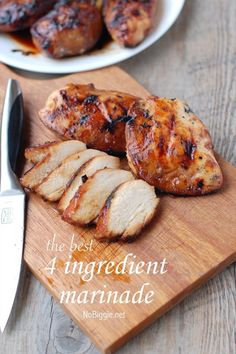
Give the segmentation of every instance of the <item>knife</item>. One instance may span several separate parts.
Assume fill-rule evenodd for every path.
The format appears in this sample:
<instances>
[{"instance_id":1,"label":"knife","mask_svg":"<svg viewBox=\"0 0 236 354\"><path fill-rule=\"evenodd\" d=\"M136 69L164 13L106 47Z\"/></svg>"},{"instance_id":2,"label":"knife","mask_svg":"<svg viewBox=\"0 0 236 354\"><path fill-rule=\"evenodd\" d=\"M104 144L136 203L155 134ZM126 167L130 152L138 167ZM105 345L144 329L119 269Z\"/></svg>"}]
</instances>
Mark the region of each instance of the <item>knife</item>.
<instances>
[{"instance_id":1,"label":"knife","mask_svg":"<svg viewBox=\"0 0 236 354\"><path fill-rule=\"evenodd\" d=\"M12 309L18 286L21 270L24 239L24 228L25 194L14 172L19 150L23 120L23 96L18 82L14 80L9 80L4 103L2 116L0 136L0 328L2 333L5 328Z\"/></svg>"}]
</instances>

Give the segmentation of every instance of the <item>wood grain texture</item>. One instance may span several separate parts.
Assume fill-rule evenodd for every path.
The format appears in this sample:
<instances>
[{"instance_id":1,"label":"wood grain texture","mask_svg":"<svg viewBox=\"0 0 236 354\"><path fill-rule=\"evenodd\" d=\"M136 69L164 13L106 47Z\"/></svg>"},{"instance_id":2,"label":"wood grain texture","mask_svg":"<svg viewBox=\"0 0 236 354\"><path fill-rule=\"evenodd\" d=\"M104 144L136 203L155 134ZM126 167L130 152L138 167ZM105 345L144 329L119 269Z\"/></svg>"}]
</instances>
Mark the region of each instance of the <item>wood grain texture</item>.
<instances>
[{"instance_id":1,"label":"wood grain texture","mask_svg":"<svg viewBox=\"0 0 236 354\"><path fill-rule=\"evenodd\" d=\"M236 86L234 81L236 66L236 46L234 34L235 28L236 4L230 0L210 0L206 2L199 0L192 0L187 2L184 13L173 28L160 42L144 53L121 65L139 79L141 83L155 94L185 98L210 127L216 148L227 159L235 163L235 106ZM143 353L174 354L178 352L186 354L225 353L235 353L235 317L236 311L235 266L231 266L223 273L216 277L200 290L188 298L173 310L159 320L151 327L120 350L119 353ZM50 353L71 353L81 352L79 348L83 340L76 331L47 293L33 278L26 278L24 290L19 292L19 300L17 310L13 315L6 333L0 337L0 347L2 353ZM96 353L92 345L85 353ZM61 323L63 328L58 331Z\"/></svg>"}]
</instances>

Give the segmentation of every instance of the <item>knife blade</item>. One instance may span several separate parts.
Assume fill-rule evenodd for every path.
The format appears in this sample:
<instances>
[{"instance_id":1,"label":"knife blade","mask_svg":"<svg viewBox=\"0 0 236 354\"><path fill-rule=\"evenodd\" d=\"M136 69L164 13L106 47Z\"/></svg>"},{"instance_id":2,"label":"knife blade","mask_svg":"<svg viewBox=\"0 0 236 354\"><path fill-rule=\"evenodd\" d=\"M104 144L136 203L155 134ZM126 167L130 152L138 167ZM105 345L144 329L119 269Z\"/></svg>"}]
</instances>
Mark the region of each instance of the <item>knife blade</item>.
<instances>
[{"instance_id":1,"label":"knife blade","mask_svg":"<svg viewBox=\"0 0 236 354\"><path fill-rule=\"evenodd\" d=\"M19 149L23 119L23 96L18 82L14 80L9 80L7 87L2 116L0 136L0 230L0 328L2 333L5 328L11 312L17 291L21 270L24 239L25 196L25 194L14 172L16 162Z\"/></svg>"}]
</instances>

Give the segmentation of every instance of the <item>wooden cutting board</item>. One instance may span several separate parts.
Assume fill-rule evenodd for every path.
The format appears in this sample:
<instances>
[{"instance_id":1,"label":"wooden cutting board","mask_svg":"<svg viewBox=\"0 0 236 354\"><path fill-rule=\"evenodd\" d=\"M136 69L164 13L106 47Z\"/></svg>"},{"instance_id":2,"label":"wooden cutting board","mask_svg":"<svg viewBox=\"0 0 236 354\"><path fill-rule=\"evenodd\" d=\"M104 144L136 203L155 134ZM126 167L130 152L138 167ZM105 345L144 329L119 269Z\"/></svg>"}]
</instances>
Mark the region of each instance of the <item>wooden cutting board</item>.
<instances>
[{"instance_id":1,"label":"wooden cutting board","mask_svg":"<svg viewBox=\"0 0 236 354\"><path fill-rule=\"evenodd\" d=\"M43 201L34 194L30 194L27 213L26 240L24 256L26 262L34 274L57 300L62 290L89 291L104 289L104 285L110 290L124 291L129 289L133 293L139 289L145 283L150 283L149 287L155 291L154 300L151 304L121 304L117 305L109 304L71 304L63 305L65 309L74 320L94 342L103 353L111 353L171 308L185 297L227 266L236 260L236 169L220 158L220 163L223 170L225 180L223 189L216 194L202 197L182 198L167 196L162 196L158 215L137 241L131 244L104 244L93 241L92 251L72 252L68 251L72 234L75 234L74 242L90 242L93 238L93 229L74 227L62 221L58 215L54 206ZM121 90L144 97L148 94L146 90L124 72L116 67L46 81L30 80L17 76L1 65L0 70L0 100L2 101L8 77L18 78L23 89L26 115L25 122L25 146L55 140L55 136L44 127L38 118L37 112L43 105L50 92L69 82L89 83L93 82L98 88ZM64 263L71 254L73 260L88 262L103 260L112 260L116 262L123 260L128 253L136 254L136 261L160 261L166 257L168 272L163 275L157 274L124 275L118 276L101 274L96 276L89 282L82 281L78 275L64 274ZM125 318L110 318L103 320L83 318L83 311L116 312L125 313ZM46 250L48 241L53 238L55 233L57 243L65 243L66 251L60 252ZM56 256L56 271L50 276L45 267Z\"/></svg>"}]
</instances>

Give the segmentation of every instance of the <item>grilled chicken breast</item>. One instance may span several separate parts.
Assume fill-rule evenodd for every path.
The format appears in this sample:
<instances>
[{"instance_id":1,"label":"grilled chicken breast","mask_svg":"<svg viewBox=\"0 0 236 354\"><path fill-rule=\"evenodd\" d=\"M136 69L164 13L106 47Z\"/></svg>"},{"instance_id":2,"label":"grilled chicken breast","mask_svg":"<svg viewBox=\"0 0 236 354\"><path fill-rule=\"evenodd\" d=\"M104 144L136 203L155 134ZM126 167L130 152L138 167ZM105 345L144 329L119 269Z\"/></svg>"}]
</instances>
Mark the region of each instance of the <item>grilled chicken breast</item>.
<instances>
[{"instance_id":1,"label":"grilled chicken breast","mask_svg":"<svg viewBox=\"0 0 236 354\"><path fill-rule=\"evenodd\" d=\"M126 240L133 240L140 232L152 219L155 214L159 200L156 196L154 188L142 180L135 180L126 182L117 187L108 198L104 206L99 215L96 228L97 234L96 238L100 240L115 240L119 239Z\"/></svg>"},{"instance_id":2,"label":"grilled chicken breast","mask_svg":"<svg viewBox=\"0 0 236 354\"><path fill-rule=\"evenodd\" d=\"M87 181L81 186L76 194L65 211L63 215L63 219L68 222L77 224L85 225L90 223L94 221L97 217L105 202L107 198L116 187L122 183L126 181L131 180L134 178L131 172L123 170L113 169L105 169L96 172L93 176L89 177Z\"/></svg>"},{"instance_id":3,"label":"grilled chicken breast","mask_svg":"<svg viewBox=\"0 0 236 354\"><path fill-rule=\"evenodd\" d=\"M103 169L108 168L118 169L120 166L120 162L119 158L111 156L105 155L107 156L98 156L91 159L86 163L82 165L78 172L66 189L63 194L58 205L58 209L62 214L70 204L70 202L78 191L81 185L90 177L96 172Z\"/></svg>"},{"instance_id":4,"label":"grilled chicken breast","mask_svg":"<svg viewBox=\"0 0 236 354\"><path fill-rule=\"evenodd\" d=\"M199 195L209 193L219 189L223 181L221 170L214 156L211 138L206 128L203 124L191 110L188 105L177 99L170 100L165 98L149 97L146 101L141 101L132 108L129 113L134 118L126 125L127 155L130 167L136 176L143 179L160 190L165 192L182 195Z\"/></svg>"},{"instance_id":5,"label":"grilled chicken breast","mask_svg":"<svg viewBox=\"0 0 236 354\"><path fill-rule=\"evenodd\" d=\"M15 1L9 0L4 0L0 2L0 31L5 32L11 32L25 29L31 26L35 22L42 16L52 9L53 5L55 4L56 0L19 0Z\"/></svg>"},{"instance_id":6,"label":"grilled chicken breast","mask_svg":"<svg viewBox=\"0 0 236 354\"><path fill-rule=\"evenodd\" d=\"M34 190L38 185L42 183L45 178L56 168L62 163L64 159L75 153L77 153L86 149L86 145L82 142L73 140L74 141L66 141L59 144L55 144L54 146L46 156L24 175L21 179L21 184L26 188Z\"/></svg>"},{"instance_id":7,"label":"grilled chicken breast","mask_svg":"<svg viewBox=\"0 0 236 354\"><path fill-rule=\"evenodd\" d=\"M40 194L44 199L51 201L58 201L61 197L66 188L70 181L74 179L78 171L82 165L91 159L96 156L106 155L106 153L96 150L88 149L70 156L63 161L61 165L60 165L48 175L48 177L35 189L36 193Z\"/></svg>"},{"instance_id":8,"label":"grilled chicken breast","mask_svg":"<svg viewBox=\"0 0 236 354\"><path fill-rule=\"evenodd\" d=\"M143 41L152 28L155 16L157 4L157 0L105 0L103 11L105 23L108 30L114 40L119 44L126 47L134 47Z\"/></svg>"},{"instance_id":9,"label":"grilled chicken breast","mask_svg":"<svg viewBox=\"0 0 236 354\"><path fill-rule=\"evenodd\" d=\"M38 113L42 121L48 128L53 130L61 136L65 138L78 139L84 142L91 148L111 152L117 154L125 153L125 124L130 118L128 111L138 99L131 95L114 91L97 90L93 85L68 84L66 87L52 93L49 97L44 108Z\"/></svg>"},{"instance_id":10,"label":"grilled chicken breast","mask_svg":"<svg viewBox=\"0 0 236 354\"><path fill-rule=\"evenodd\" d=\"M31 31L33 41L37 48L42 51L47 55L54 58L60 58L72 56L84 53L94 47L101 35L103 26L102 21L101 14L98 8L91 1L75 0L68 0L68 1L60 3L50 12L45 16L41 18L32 26Z\"/></svg>"}]
</instances>

